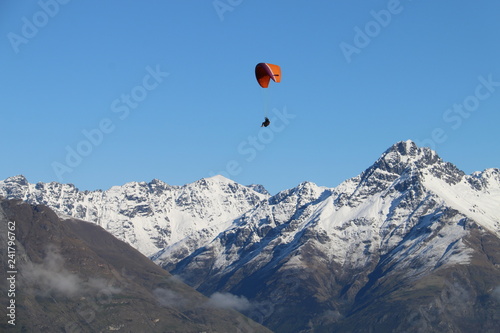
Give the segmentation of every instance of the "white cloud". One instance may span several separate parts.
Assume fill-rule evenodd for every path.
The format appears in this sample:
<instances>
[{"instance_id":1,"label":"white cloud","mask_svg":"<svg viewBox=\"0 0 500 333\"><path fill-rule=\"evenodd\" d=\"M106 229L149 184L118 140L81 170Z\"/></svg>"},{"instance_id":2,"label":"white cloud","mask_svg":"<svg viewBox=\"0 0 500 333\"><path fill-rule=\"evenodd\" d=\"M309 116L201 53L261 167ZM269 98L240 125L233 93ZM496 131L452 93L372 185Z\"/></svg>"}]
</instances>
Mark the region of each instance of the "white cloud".
<instances>
[{"instance_id":1,"label":"white cloud","mask_svg":"<svg viewBox=\"0 0 500 333\"><path fill-rule=\"evenodd\" d=\"M209 306L218 307L216 308L232 309L238 311L244 311L249 310L253 306L247 298L243 296L239 296L228 293L222 293L216 292L210 296L208 303Z\"/></svg>"},{"instance_id":2,"label":"white cloud","mask_svg":"<svg viewBox=\"0 0 500 333\"><path fill-rule=\"evenodd\" d=\"M112 286L110 282L104 279L98 278L92 278L85 280L76 274L70 272L64 266L64 259L54 246L49 246L46 255L41 263L33 263L29 261L21 267L20 272L24 282L30 287L34 288L36 293L41 296L56 295L69 297L73 297L90 293L99 293L114 294L119 292L118 288Z\"/></svg>"},{"instance_id":3,"label":"white cloud","mask_svg":"<svg viewBox=\"0 0 500 333\"><path fill-rule=\"evenodd\" d=\"M79 294L83 281L75 274L73 274L64 268L64 258L57 252L53 246L49 246L46 256L40 264L29 262L22 266L21 270L22 276L29 285L35 288L38 294L45 296L52 294L60 294L71 297Z\"/></svg>"},{"instance_id":4,"label":"white cloud","mask_svg":"<svg viewBox=\"0 0 500 333\"><path fill-rule=\"evenodd\" d=\"M156 288L153 292L153 293L160 304L161 306L168 307L179 307L185 304L186 303L186 299L180 294L172 290L161 288Z\"/></svg>"},{"instance_id":5,"label":"white cloud","mask_svg":"<svg viewBox=\"0 0 500 333\"><path fill-rule=\"evenodd\" d=\"M499 286L495 287L492 292L491 294L499 303L500 301L500 284Z\"/></svg>"}]
</instances>

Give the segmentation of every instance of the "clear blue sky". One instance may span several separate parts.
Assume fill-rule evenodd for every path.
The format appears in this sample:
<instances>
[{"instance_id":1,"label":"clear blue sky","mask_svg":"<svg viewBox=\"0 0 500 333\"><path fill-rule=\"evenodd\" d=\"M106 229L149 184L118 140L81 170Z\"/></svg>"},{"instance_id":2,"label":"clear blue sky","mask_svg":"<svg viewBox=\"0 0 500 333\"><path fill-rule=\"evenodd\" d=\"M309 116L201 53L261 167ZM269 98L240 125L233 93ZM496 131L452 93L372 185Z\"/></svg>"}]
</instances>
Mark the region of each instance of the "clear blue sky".
<instances>
[{"instance_id":1,"label":"clear blue sky","mask_svg":"<svg viewBox=\"0 0 500 333\"><path fill-rule=\"evenodd\" d=\"M296 186L305 179L330 188L366 169L394 142L410 139L435 149L443 158L468 173L500 165L500 2L496 0L399 1L191 0L166 1L96 0L67 0L9 1L0 3L0 89L1 156L0 179L23 173L31 183L57 181L74 184L82 190L104 189L131 181L148 181L157 178L176 186L221 173L242 184L261 183L273 193ZM259 61L277 64L282 67L282 82L264 90L255 83L254 68ZM275 127L260 129L266 109Z\"/></svg>"}]
</instances>

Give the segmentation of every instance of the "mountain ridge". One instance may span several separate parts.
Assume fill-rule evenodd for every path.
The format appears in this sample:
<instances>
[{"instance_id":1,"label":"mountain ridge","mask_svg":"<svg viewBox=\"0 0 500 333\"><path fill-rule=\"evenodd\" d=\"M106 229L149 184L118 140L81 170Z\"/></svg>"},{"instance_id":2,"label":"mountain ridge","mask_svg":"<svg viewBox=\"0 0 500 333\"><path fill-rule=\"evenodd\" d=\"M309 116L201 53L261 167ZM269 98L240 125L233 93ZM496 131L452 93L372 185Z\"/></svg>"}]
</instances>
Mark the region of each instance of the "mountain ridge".
<instances>
[{"instance_id":1,"label":"mountain ridge","mask_svg":"<svg viewBox=\"0 0 500 333\"><path fill-rule=\"evenodd\" d=\"M107 190L79 191L74 185L56 183L58 182L30 184L24 176L14 176L0 182L0 195L8 199L20 199L33 204L45 204L52 208L62 216L69 216L96 223L116 236L137 248L146 255L154 254L168 243L174 242L191 232L217 226L231 220L250 208L259 201L266 199L267 195L220 176L202 179L183 186L172 186L156 179L149 182L132 182L119 186L114 186ZM231 200L225 200L224 194L231 196Z\"/></svg>"}]
</instances>

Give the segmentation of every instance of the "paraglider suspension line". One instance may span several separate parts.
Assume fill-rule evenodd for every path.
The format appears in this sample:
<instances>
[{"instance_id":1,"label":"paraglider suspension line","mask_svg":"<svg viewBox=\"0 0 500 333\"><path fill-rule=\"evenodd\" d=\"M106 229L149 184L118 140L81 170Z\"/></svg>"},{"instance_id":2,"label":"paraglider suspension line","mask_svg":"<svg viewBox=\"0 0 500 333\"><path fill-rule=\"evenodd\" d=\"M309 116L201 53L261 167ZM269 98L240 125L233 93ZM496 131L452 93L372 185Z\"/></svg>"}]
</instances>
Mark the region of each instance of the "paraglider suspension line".
<instances>
[{"instance_id":1,"label":"paraglider suspension line","mask_svg":"<svg viewBox=\"0 0 500 333\"><path fill-rule=\"evenodd\" d=\"M269 96L268 89L262 89L263 110L264 117L267 117L269 112Z\"/></svg>"}]
</instances>

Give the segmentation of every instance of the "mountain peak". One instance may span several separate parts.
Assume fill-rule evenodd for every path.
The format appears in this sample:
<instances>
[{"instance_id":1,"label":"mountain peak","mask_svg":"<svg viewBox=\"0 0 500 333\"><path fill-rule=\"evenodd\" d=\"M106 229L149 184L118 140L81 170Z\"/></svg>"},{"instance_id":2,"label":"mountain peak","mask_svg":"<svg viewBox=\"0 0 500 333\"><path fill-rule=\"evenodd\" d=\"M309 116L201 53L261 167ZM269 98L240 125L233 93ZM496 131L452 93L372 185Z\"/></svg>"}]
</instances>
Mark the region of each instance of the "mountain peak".
<instances>
[{"instance_id":1,"label":"mountain peak","mask_svg":"<svg viewBox=\"0 0 500 333\"><path fill-rule=\"evenodd\" d=\"M214 182L225 183L233 183L234 181L223 176L219 174L220 175L216 175L209 177L201 179L204 180L209 180Z\"/></svg>"},{"instance_id":2,"label":"mountain peak","mask_svg":"<svg viewBox=\"0 0 500 333\"><path fill-rule=\"evenodd\" d=\"M415 156L417 152L419 149L415 143L411 140L407 140L405 141L400 141L394 144L389 150L396 151L400 153L402 155L406 155Z\"/></svg>"},{"instance_id":3,"label":"mountain peak","mask_svg":"<svg viewBox=\"0 0 500 333\"><path fill-rule=\"evenodd\" d=\"M235 181L225 177L221 175L214 175L214 176L203 178L195 182L195 184L200 184L204 186L211 185L216 185L224 187L226 186L237 187L241 187L250 189L258 193L266 196L270 196L270 193L266 190L264 186L259 184L253 184L245 186L246 185L242 185Z\"/></svg>"},{"instance_id":4,"label":"mountain peak","mask_svg":"<svg viewBox=\"0 0 500 333\"><path fill-rule=\"evenodd\" d=\"M382 155L382 157L389 155L397 154L401 157L406 157L405 160L413 158L420 159L423 155L430 156L437 156L436 152L427 147L418 147L414 141L410 140L400 141L396 143L386 150Z\"/></svg>"},{"instance_id":5,"label":"mountain peak","mask_svg":"<svg viewBox=\"0 0 500 333\"><path fill-rule=\"evenodd\" d=\"M17 175L17 176L10 177L6 179L5 180L6 183L16 183L20 185L28 185L28 181L25 176L21 175Z\"/></svg>"},{"instance_id":6,"label":"mountain peak","mask_svg":"<svg viewBox=\"0 0 500 333\"><path fill-rule=\"evenodd\" d=\"M16 176L10 177L0 182L0 196L7 198L11 197L19 199L24 199L29 186L27 179L22 175L18 175Z\"/></svg>"},{"instance_id":7,"label":"mountain peak","mask_svg":"<svg viewBox=\"0 0 500 333\"><path fill-rule=\"evenodd\" d=\"M247 187L255 191L256 192L266 195L270 196L270 194L264 186L260 184L251 184L246 186Z\"/></svg>"},{"instance_id":8,"label":"mountain peak","mask_svg":"<svg viewBox=\"0 0 500 333\"><path fill-rule=\"evenodd\" d=\"M374 167L393 173L400 174L410 166L413 165L419 168L442 162L441 158L432 149L425 147L419 147L411 140L398 142L385 151L379 159L375 162Z\"/></svg>"},{"instance_id":9,"label":"mountain peak","mask_svg":"<svg viewBox=\"0 0 500 333\"><path fill-rule=\"evenodd\" d=\"M190 184L184 185L188 187L195 186L200 186L204 188L225 188L228 186L239 185L239 184L232 180L221 175L214 175L214 176L202 178Z\"/></svg>"}]
</instances>

